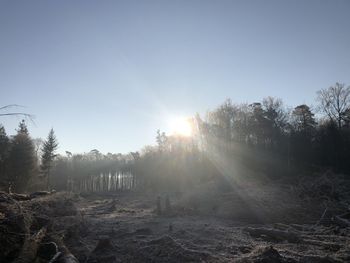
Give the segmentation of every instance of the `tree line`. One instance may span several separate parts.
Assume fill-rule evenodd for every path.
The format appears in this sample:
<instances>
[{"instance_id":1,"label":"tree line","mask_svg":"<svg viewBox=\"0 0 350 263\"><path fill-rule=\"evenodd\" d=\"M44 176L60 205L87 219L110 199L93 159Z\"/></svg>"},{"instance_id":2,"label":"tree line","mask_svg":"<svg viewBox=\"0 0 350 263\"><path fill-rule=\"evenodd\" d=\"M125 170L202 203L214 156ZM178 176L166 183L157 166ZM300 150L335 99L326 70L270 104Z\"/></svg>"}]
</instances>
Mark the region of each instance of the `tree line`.
<instances>
[{"instance_id":1,"label":"tree line","mask_svg":"<svg viewBox=\"0 0 350 263\"><path fill-rule=\"evenodd\" d=\"M133 171L133 163L136 157L136 153L122 154L121 153L115 154L109 153L103 154L96 149L89 151L91 152L80 154L73 154L67 151L65 155L59 155L55 160L54 168L52 171L52 182L56 190L65 190L79 192L99 192L123 190L129 190L134 188L137 185L135 173Z\"/></svg>"},{"instance_id":2,"label":"tree line","mask_svg":"<svg viewBox=\"0 0 350 263\"><path fill-rule=\"evenodd\" d=\"M240 176L266 174L272 179L296 175L301 173L310 174L328 169L343 173L350 173L350 87L338 83L316 93L317 106L313 107L305 104L298 105L292 108L285 105L281 99L270 97L251 103L233 103L231 99L226 100L216 108L207 112L204 116L196 115L187 119L192 128L192 136L169 135L157 130L156 145L144 147L141 151L124 154L103 154L95 149L85 154L73 154L67 151L65 155L56 155L57 141L52 130L41 148L40 161L36 158L34 141L30 137L24 121L21 122L15 136L7 137L4 127L0 127L0 181L8 183L17 190L23 190L35 173L46 179L46 188L54 187L54 189L80 191L111 191L137 189L156 191L179 191L190 189L199 184L215 181L224 189L231 185L227 181Z\"/></svg>"},{"instance_id":3,"label":"tree line","mask_svg":"<svg viewBox=\"0 0 350 263\"><path fill-rule=\"evenodd\" d=\"M0 185L3 190L21 192L28 189L28 186L38 184L39 188L46 187L49 191L50 187L50 171L54 163L54 160L56 156L55 152L58 146L58 143L52 128L48 135L47 140L40 144L41 140L33 140L30 136L25 120L22 120L19 124L17 132L14 136L7 136L4 126L0 125ZM42 185L42 177L46 183L45 187Z\"/></svg>"},{"instance_id":4,"label":"tree line","mask_svg":"<svg viewBox=\"0 0 350 263\"><path fill-rule=\"evenodd\" d=\"M139 166L143 176L151 187L161 189L167 187L175 190L187 188L191 189L200 182L208 182L214 180L221 182L224 187L234 184L234 180L245 175L256 176L263 174L273 179L280 178L293 178L300 174L316 174L329 169L339 173L350 174L350 88L337 82L335 85L317 92L316 96L317 105L313 107L305 104L298 105L292 108L285 105L281 99L271 97L267 97L258 102L248 103L233 103L230 98L202 117L198 114L188 119L192 126L193 136L189 138L174 136L168 136L164 133L158 132L156 140L157 147L146 147L143 151L140 159L135 165Z\"/></svg>"},{"instance_id":5,"label":"tree line","mask_svg":"<svg viewBox=\"0 0 350 263\"><path fill-rule=\"evenodd\" d=\"M206 120L197 119L202 140L208 150L211 146L222 152L235 153L235 145L243 146L247 149L254 150L256 154L247 157L249 162L253 161L257 154L270 157L286 168L314 169L327 167L339 172L350 172L350 87L337 83L335 85L317 92L317 99L318 105L313 109L308 105L303 104L290 109L284 106L282 100L270 97L265 98L260 102L249 104L233 104L230 99L226 101L216 109L208 113ZM275 169L266 162L268 168Z\"/></svg>"}]
</instances>

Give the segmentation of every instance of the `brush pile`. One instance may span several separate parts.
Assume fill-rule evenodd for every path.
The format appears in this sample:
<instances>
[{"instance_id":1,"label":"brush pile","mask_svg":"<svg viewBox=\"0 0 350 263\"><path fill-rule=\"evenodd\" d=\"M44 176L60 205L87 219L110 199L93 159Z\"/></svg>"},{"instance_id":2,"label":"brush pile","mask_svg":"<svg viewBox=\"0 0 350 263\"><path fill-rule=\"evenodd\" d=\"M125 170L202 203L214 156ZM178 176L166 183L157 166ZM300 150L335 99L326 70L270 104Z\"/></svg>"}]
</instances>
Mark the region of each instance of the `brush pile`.
<instances>
[{"instance_id":1,"label":"brush pile","mask_svg":"<svg viewBox=\"0 0 350 263\"><path fill-rule=\"evenodd\" d=\"M0 192L0 248L0 262L13 262L17 263L42 262L56 262L71 263L78 262L76 258L70 253L64 243L65 235L67 235L67 230L81 223L81 217L71 200L63 194L57 194L49 192L37 192L30 195L16 194L8 194L4 192Z\"/></svg>"}]
</instances>

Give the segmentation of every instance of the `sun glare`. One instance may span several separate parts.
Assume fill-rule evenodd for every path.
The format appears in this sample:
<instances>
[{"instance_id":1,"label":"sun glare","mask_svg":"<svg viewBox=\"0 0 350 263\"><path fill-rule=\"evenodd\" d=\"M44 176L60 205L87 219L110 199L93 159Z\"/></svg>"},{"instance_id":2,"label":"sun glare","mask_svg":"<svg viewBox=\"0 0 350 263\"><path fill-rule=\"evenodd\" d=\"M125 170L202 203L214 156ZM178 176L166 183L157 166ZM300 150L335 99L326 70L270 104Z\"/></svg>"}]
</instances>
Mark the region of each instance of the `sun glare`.
<instances>
[{"instance_id":1,"label":"sun glare","mask_svg":"<svg viewBox=\"0 0 350 263\"><path fill-rule=\"evenodd\" d=\"M172 134L177 135L188 137L192 136L193 131L192 128L192 127L188 119L189 118L179 117L171 121L171 128L170 126L171 132Z\"/></svg>"}]
</instances>

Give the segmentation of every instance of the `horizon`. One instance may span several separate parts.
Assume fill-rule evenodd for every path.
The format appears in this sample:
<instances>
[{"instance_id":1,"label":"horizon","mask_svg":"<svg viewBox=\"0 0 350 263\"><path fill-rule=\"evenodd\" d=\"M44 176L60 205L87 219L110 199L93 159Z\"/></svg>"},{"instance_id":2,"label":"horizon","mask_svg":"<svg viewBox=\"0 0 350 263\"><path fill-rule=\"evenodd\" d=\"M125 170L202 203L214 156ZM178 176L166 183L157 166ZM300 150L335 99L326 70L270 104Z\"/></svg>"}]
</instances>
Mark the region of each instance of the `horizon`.
<instances>
[{"instance_id":1,"label":"horizon","mask_svg":"<svg viewBox=\"0 0 350 263\"><path fill-rule=\"evenodd\" d=\"M281 98L286 106L294 107L301 104L315 105L316 91L330 86L338 82L350 85L350 65L349 2L303 1L284 2L274 1L222 1L219 5L212 1L178 1L174 2L152 1L146 3L139 1L108 1L98 4L92 1L84 1L52 3L37 1L19 4L12 1L2 1L0 5L0 30L1 34L0 55L0 84L1 90L0 105L17 104L25 106L22 110L35 116L35 125L27 122L31 137L45 139L50 129L54 128L60 146L58 151L80 153L96 149L103 153L126 153L138 150L147 145L154 144L157 128L168 133L173 119L192 116L197 112L202 116L230 97L234 103L256 102L268 96ZM7 133L13 135L22 117L3 117L0 121L5 127Z\"/></svg>"}]
</instances>

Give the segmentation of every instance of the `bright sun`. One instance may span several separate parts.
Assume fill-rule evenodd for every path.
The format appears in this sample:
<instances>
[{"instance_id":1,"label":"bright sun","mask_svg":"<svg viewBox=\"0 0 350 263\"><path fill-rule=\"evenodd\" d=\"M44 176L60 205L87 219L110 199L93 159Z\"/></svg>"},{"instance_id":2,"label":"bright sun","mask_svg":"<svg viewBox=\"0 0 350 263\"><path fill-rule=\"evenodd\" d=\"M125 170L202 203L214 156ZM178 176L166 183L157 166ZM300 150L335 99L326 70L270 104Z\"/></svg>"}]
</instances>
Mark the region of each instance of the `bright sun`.
<instances>
[{"instance_id":1,"label":"bright sun","mask_svg":"<svg viewBox=\"0 0 350 263\"><path fill-rule=\"evenodd\" d=\"M192 136L193 131L192 128L191 123L190 123L188 118L182 117L177 117L172 120L170 124L171 133L175 135L178 135L188 137Z\"/></svg>"}]
</instances>

